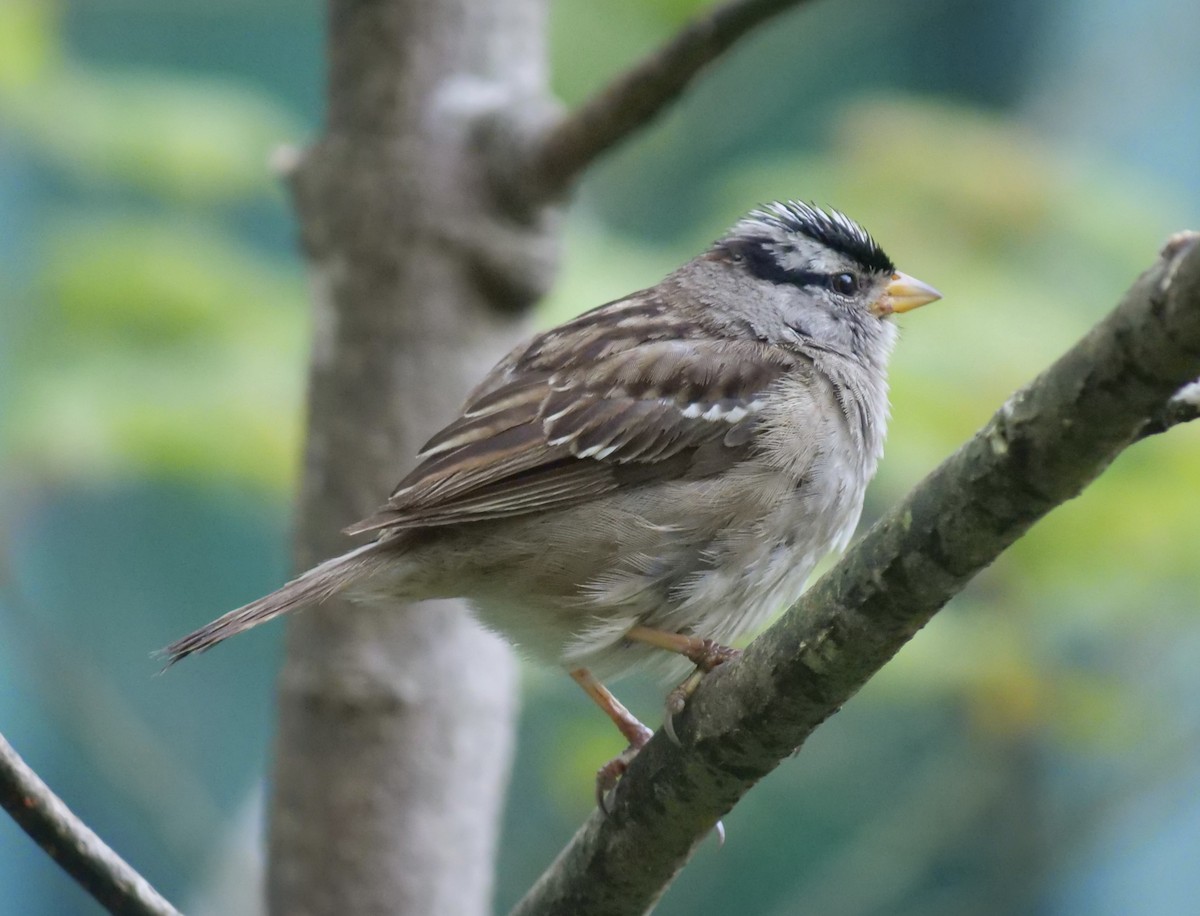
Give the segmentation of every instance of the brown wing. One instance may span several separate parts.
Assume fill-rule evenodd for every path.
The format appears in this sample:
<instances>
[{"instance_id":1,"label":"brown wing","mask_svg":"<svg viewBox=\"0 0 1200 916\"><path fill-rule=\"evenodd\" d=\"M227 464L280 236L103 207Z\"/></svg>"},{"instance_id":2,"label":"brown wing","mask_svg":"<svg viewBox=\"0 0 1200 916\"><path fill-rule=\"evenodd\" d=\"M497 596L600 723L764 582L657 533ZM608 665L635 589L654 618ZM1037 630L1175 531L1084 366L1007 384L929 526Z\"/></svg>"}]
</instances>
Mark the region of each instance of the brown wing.
<instances>
[{"instance_id":1,"label":"brown wing","mask_svg":"<svg viewBox=\"0 0 1200 916\"><path fill-rule=\"evenodd\" d=\"M719 340L672 317L663 304L644 293L606 305L541 335L506 358L472 394L458 419L434 436L419 453L419 465L401 482L381 511L347 530L351 533L493 519L576 504L621 487L693 473L715 473L743 453L751 441L763 390L797 364L796 355L754 340Z\"/></svg>"}]
</instances>

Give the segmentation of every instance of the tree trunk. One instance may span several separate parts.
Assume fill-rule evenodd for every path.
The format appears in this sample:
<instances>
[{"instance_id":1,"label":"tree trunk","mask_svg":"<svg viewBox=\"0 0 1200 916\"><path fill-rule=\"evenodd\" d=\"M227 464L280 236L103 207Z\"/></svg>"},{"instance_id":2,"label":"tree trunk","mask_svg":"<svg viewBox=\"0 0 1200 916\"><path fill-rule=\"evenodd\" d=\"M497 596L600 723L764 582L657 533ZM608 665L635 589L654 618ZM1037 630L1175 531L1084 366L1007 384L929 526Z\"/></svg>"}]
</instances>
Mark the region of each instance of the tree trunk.
<instances>
[{"instance_id":1,"label":"tree trunk","mask_svg":"<svg viewBox=\"0 0 1200 916\"><path fill-rule=\"evenodd\" d=\"M545 212L519 209L502 185L508 152L520 146L526 125L545 113L544 0L374 0L330 0L327 132L298 162L290 174L312 278L314 308L307 447L296 551L300 567L349 548L339 529L381 505L425 438L450 418L473 381L525 332L521 315L548 283L555 254ZM384 607L332 601L291 620L279 693L280 719L270 813L269 908L277 914L477 914L489 911L497 827L511 754L516 672L508 651L453 602Z\"/></svg>"}]
</instances>

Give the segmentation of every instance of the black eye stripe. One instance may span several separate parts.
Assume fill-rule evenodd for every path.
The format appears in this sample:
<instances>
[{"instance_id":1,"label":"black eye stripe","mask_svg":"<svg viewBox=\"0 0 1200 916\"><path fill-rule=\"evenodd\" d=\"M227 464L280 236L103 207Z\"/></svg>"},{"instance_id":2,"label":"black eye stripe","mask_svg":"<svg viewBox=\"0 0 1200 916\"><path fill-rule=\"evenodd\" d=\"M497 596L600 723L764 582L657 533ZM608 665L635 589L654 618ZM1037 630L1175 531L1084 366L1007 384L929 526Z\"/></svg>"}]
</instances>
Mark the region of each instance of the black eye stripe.
<instances>
[{"instance_id":1,"label":"black eye stripe","mask_svg":"<svg viewBox=\"0 0 1200 916\"><path fill-rule=\"evenodd\" d=\"M790 278L786 281L800 287L811 287L830 288L830 275L824 273L809 271L789 271L786 275Z\"/></svg>"},{"instance_id":2,"label":"black eye stripe","mask_svg":"<svg viewBox=\"0 0 1200 916\"><path fill-rule=\"evenodd\" d=\"M836 274L821 272L783 268L774 254L760 243L749 240L740 240L725 243L722 247L735 261L743 264L748 272L758 278L772 283L793 285L799 287L815 287L836 289L835 279L848 272L839 270Z\"/></svg>"}]
</instances>

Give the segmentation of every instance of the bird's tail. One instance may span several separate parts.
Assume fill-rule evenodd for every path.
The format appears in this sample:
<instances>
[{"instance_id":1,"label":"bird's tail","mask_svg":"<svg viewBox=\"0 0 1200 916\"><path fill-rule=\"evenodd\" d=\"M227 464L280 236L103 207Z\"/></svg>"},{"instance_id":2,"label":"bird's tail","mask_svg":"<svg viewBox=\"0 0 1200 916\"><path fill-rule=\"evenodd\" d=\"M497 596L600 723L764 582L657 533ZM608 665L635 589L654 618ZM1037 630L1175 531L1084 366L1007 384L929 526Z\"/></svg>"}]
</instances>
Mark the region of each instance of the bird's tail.
<instances>
[{"instance_id":1,"label":"bird's tail","mask_svg":"<svg viewBox=\"0 0 1200 916\"><path fill-rule=\"evenodd\" d=\"M371 570L375 565L377 542L373 542L319 564L271 593L224 615L162 649L159 654L165 658L168 666L191 654L204 651L232 636L306 605L319 604L336 594Z\"/></svg>"}]
</instances>

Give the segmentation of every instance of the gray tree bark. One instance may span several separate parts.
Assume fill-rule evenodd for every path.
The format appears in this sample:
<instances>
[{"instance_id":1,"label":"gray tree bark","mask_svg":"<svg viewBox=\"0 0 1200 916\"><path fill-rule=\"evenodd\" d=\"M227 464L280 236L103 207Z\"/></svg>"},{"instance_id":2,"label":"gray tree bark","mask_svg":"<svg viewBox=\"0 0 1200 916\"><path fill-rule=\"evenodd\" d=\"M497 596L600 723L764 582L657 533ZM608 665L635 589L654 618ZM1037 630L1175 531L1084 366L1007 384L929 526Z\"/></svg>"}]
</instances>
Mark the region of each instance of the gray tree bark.
<instances>
[{"instance_id":1,"label":"gray tree bark","mask_svg":"<svg viewBox=\"0 0 1200 916\"><path fill-rule=\"evenodd\" d=\"M307 448L295 554L301 568L349 547L338 530L379 506L425 438L453 413L474 379L525 332L522 315L548 283L554 258L545 211L524 212L501 187L508 151L545 111L544 0L387 0L332 0L329 7L329 85L326 133L296 164L290 175L312 278L314 309ZM279 696L280 717L270 815L268 908L278 914L477 914L489 911L497 825L510 763L516 670L507 650L451 601L411 608L352 605L338 601L297 616L289 625Z\"/></svg>"}]
</instances>

